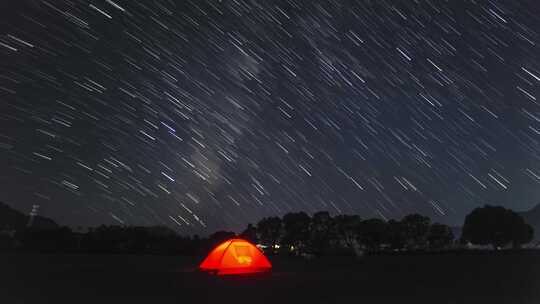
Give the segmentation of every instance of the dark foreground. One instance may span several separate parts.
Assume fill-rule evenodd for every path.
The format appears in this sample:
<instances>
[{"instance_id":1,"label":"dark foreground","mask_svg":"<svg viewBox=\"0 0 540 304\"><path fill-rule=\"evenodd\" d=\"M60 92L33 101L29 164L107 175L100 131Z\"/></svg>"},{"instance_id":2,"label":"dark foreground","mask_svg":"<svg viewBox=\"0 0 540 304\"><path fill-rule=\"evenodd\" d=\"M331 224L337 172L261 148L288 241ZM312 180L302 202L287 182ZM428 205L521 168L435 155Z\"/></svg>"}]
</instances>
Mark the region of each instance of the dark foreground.
<instances>
[{"instance_id":1,"label":"dark foreground","mask_svg":"<svg viewBox=\"0 0 540 304\"><path fill-rule=\"evenodd\" d=\"M196 272L197 259L180 257L106 255L70 255L0 254L0 303L10 304L27 303L116 303L144 303L148 304L175 303L372 303L540 303L540 252L506 252L502 253L468 253L436 255L398 256L381 256L367 257L358 261L347 258L326 258L309 262L286 258L272 259L274 270L272 274L237 277L214 277Z\"/></svg>"}]
</instances>

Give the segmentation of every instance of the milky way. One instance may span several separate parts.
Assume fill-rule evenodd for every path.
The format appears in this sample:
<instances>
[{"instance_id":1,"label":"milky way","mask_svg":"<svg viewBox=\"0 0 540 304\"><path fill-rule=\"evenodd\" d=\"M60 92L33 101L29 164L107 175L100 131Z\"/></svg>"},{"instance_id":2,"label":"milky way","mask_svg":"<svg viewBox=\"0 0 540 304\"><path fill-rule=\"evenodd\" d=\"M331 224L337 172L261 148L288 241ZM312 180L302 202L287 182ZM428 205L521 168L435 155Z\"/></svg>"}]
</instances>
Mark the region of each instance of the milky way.
<instances>
[{"instance_id":1,"label":"milky way","mask_svg":"<svg viewBox=\"0 0 540 304\"><path fill-rule=\"evenodd\" d=\"M266 216L301 210L310 213L321 210L388 219L419 211L437 221L453 225L462 223L464 214L483 204L499 204L521 210L540 202L540 7L533 1L172 1L66 1L46 0L42 1L2 1L0 48L0 200L27 213L34 203L40 206L39 212L67 225L86 226L101 224L168 225L183 233L209 233L217 229L239 229Z\"/></svg>"}]
</instances>

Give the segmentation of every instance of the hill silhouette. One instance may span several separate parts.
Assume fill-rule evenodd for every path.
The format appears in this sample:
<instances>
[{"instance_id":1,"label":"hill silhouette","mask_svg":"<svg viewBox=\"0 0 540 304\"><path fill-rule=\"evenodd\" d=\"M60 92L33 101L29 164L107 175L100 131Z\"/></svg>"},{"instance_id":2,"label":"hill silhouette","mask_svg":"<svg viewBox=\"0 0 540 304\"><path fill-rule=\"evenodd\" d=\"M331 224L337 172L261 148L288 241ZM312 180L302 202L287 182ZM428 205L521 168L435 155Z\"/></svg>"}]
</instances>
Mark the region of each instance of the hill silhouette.
<instances>
[{"instance_id":1,"label":"hill silhouette","mask_svg":"<svg viewBox=\"0 0 540 304\"><path fill-rule=\"evenodd\" d=\"M29 216L22 213L12 208L4 203L0 202L0 230L19 230L27 225L29 220ZM57 223L51 219L45 217L39 216L35 216L32 227L36 229L44 230L55 229L59 227Z\"/></svg>"},{"instance_id":2,"label":"hill silhouette","mask_svg":"<svg viewBox=\"0 0 540 304\"><path fill-rule=\"evenodd\" d=\"M524 212L519 213L524 219L527 223L533 227L535 232L534 239L534 240L539 241L540 239L540 203L536 205L536 206L529 210Z\"/></svg>"}]
</instances>

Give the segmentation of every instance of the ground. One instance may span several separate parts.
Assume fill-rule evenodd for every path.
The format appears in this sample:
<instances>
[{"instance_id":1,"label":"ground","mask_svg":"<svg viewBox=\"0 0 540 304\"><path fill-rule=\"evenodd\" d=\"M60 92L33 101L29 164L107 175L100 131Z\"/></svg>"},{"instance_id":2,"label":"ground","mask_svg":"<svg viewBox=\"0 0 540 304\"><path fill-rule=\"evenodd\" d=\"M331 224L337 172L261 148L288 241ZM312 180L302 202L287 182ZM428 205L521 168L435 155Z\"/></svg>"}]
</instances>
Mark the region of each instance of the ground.
<instances>
[{"instance_id":1,"label":"ground","mask_svg":"<svg viewBox=\"0 0 540 304\"><path fill-rule=\"evenodd\" d=\"M167 256L89 255L1 254L0 303L12 304L27 303L105 303L144 303L148 304L173 303L351 303L491 303L540 303L540 251L523 252L459 253L432 255L371 256L358 260L347 258L328 258L305 261L296 259L270 257L274 267L273 272L267 275L220 277L211 276L195 271L200 258L173 257Z\"/></svg>"}]
</instances>

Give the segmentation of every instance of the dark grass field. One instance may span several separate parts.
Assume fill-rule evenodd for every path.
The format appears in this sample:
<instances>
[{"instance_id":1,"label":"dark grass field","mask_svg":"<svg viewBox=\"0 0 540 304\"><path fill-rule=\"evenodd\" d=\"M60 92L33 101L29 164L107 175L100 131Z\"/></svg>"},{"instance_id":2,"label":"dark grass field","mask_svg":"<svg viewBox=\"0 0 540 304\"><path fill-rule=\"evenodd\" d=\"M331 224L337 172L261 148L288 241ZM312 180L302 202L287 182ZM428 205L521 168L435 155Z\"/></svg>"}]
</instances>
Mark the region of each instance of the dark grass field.
<instances>
[{"instance_id":1,"label":"dark grass field","mask_svg":"<svg viewBox=\"0 0 540 304\"><path fill-rule=\"evenodd\" d=\"M273 273L262 275L219 277L206 275L195 271L200 259L181 257L112 255L50 255L28 254L1 254L0 304L21 303L116 303L176 303L251 303L454 303L540 303L540 252L492 252L488 253L450 253L435 255L372 256L357 260L346 258L327 258L308 261L289 258L271 258L274 268Z\"/></svg>"}]
</instances>

